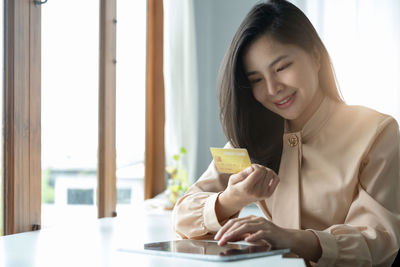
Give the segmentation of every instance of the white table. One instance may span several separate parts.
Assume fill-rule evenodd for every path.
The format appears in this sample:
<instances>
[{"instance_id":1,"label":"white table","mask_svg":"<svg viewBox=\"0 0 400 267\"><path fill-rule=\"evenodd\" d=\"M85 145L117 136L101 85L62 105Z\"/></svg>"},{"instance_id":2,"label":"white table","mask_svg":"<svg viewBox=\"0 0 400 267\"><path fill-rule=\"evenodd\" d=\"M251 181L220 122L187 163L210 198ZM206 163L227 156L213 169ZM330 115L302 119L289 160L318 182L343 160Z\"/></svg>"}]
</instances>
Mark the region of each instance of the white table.
<instances>
[{"instance_id":1,"label":"white table","mask_svg":"<svg viewBox=\"0 0 400 267\"><path fill-rule=\"evenodd\" d=\"M131 212L132 216L120 216L116 218L108 218L90 221L78 224L66 226L59 226L38 231L0 237L0 266L15 267L25 266L29 267L58 266L128 266L132 267L139 266L156 266L167 267L188 266L192 267L201 266L213 267L218 266L227 266L231 267L240 266L305 266L303 260L283 258L279 256L275 256L232 262L207 262L196 260L133 253L121 252L118 248L127 248L137 246L143 246L143 243L177 239L171 228L170 212L162 211L145 212L143 208L137 208ZM252 213L248 209L246 213Z\"/></svg>"}]
</instances>

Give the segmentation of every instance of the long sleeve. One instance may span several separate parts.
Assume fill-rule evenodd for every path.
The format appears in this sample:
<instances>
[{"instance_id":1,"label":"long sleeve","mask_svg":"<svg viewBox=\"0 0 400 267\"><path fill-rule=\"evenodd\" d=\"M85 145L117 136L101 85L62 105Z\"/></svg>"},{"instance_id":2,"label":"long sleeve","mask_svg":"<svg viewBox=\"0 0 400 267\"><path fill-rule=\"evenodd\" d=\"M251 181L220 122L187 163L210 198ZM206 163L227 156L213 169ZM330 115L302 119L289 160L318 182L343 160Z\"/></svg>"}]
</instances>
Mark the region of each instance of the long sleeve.
<instances>
[{"instance_id":1,"label":"long sleeve","mask_svg":"<svg viewBox=\"0 0 400 267\"><path fill-rule=\"evenodd\" d=\"M173 211L173 225L175 232L184 238L206 238L211 234L215 234L221 226L217 218L215 211L215 203L220 192L222 192L226 188L229 178L229 174L220 174L216 169L215 165L212 161L211 163L206 171L193 186L190 187L188 191L176 204Z\"/></svg>"},{"instance_id":2,"label":"long sleeve","mask_svg":"<svg viewBox=\"0 0 400 267\"><path fill-rule=\"evenodd\" d=\"M322 250L322 256L316 265L321 266L390 266L396 255L399 248L400 226L400 173L399 169L400 159L399 126L393 118L388 118L381 123L377 130L375 139L367 150L360 165L358 186L348 213L343 224L335 224L322 231L311 230L318 236Z\"/></svg>"}]
</instances>

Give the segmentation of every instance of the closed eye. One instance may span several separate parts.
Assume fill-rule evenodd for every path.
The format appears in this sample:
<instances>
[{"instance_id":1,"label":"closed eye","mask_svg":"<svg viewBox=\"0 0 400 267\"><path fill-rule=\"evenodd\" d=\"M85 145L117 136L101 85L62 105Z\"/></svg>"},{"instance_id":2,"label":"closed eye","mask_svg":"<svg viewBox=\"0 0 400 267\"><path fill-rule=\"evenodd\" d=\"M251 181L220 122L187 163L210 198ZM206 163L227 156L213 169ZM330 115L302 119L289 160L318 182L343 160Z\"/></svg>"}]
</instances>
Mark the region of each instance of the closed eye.
<instances>
[{"instance_id":1,"label":"closed eye","mask_svg":"<svg viewBox=\"0 0 400 267\"><path fill-rule=\"evenodd\" d=\"M279 72L289 67L292 63L291 61L290 63L288 63L281 67L276 70L278 72Z\"/></svg>"},{"instance_id":2,"label":"closed eye","mask_svg":"<svg viewBox=\"0 0 400 267\"><path fill-rule=\"evenodd\" d=\"M255 84L261 81L263 79L259 78L257 79L251 79L250 82L251 84Z\"/></svg>"}]
</instances>

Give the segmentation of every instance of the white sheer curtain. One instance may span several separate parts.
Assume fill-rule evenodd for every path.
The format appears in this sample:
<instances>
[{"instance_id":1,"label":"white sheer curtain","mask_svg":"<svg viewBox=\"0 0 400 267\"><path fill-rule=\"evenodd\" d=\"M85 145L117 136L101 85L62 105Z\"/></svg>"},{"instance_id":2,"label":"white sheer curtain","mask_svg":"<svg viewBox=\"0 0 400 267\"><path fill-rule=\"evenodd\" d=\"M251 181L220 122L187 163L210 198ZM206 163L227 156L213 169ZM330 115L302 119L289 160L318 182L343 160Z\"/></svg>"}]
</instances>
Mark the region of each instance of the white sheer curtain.
<instances>
[{"instance_id":1,"label":"white sheer curtain","mask_svg":"<svg viewBox=\"0 0 400 267\"><path fill-rule=\"evenodd\" d=\"M307 0L303 10L314 24L325 44L331 56L341 90L345 100L349 104L368 106L379 111L393 116L400 123L400 17L400 0L345 0L325 1Z\"/></svg>"},{"instance_id":2,"label":"white sheer curtain","mask_svg":"<svg viewBox=\"0 0 400 267\"><path fill-rule=\"evenodd\" d=\"M164 0L164 70L165 92L165 133L166 165L172 164L172 156L178 153L181 147L185 147L187 151L183 161L188 173L189 181L192 183L195 179L197 147L198 131L198 107L197 102L198 96L198 92L195 30L193 8L193 0Z\"/></svg>"}]
</instances>

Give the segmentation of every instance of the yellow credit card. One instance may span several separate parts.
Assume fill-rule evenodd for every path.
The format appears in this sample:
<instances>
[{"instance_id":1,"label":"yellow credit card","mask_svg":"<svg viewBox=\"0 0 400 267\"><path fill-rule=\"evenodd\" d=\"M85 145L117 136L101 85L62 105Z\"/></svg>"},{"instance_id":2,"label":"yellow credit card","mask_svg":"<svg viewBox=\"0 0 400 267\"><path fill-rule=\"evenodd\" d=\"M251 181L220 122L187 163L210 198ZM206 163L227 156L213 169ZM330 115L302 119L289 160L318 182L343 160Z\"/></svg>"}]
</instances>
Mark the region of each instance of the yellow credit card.
<instances>
[{"instance_id":1,"label":"yellow credit card","mask_svg":"<svg viewBox=\"0 0 400 267\"><path fill-rule=\"evenodd\" d=\"M250 166L251 166L251 162L248 154L247 149L239 148L230 149L226 148L215 148L211 147L210 150L214 160L217 170L221 173L237 173L241 171Z\"/></svg>"}]
</instances>

